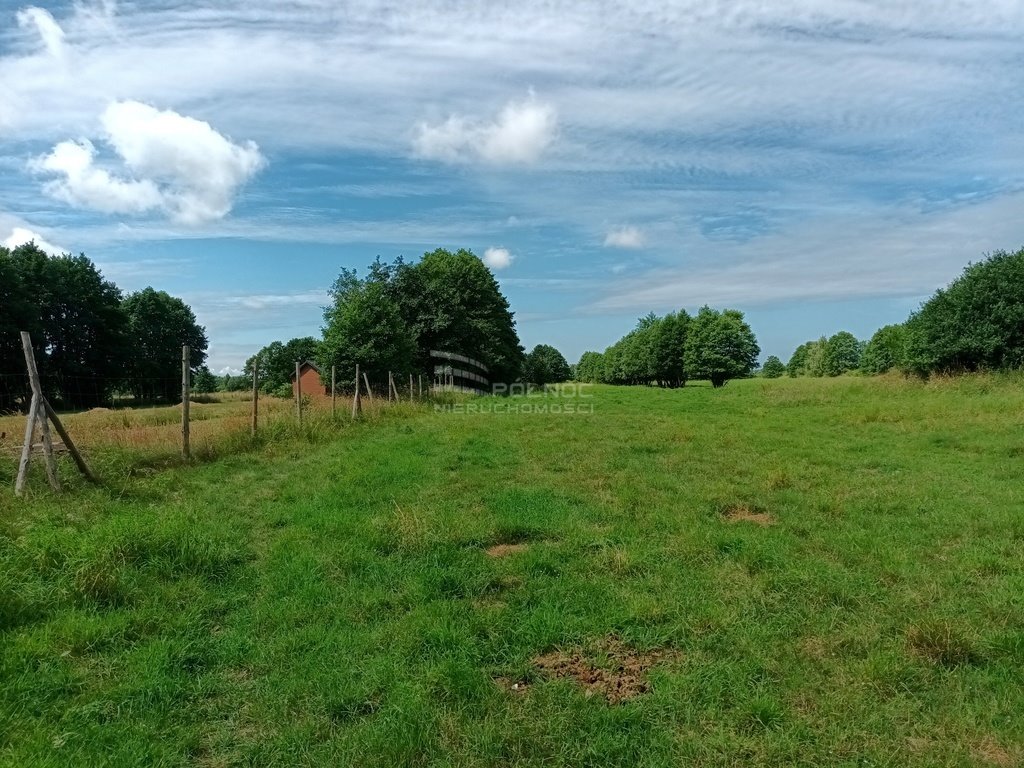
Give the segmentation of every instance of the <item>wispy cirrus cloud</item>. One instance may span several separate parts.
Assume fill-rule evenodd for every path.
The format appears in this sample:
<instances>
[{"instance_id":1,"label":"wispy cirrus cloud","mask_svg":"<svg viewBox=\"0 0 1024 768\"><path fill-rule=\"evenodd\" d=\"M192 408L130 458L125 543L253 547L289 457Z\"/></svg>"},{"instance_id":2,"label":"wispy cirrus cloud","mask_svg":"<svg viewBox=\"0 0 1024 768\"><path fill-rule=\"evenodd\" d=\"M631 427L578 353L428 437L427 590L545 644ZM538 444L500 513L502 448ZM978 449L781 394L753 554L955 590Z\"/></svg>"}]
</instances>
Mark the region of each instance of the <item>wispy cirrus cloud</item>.
<instances>
[{"instance_id":1,"label":"wispy cirrus cloud","mask_svg":"<svg viewBox=\"0 0 1024 768\"><path fill-rule=\"evenodd\" d=\"M920 298L952 280L968 259L995 250L1024 246L1024 232L1012 216L1024 206L1024 192L963 206L938 208L924 214L909 206L870 207L851 215L826 210L785 234L771 234L753 241L713 244L715 259L693 259L681 265L647 267L626 279L600 287L586 310L590 313L661 310L711 305L756 306L789 302L843 300L871 297ZM699 251L712 245L697 235L687 240L687 250ZM841 227L844 236L835 237Z\"/></svg>"},{"instance_id":2,"label":"wispy cirrus cloud","mask_svg":"<svg viewBox=\"0 0 1024 768\"><path fill-rule=\"evenodd\" d=\"M90 253L146 241L184 251L200 239L215 259L217 242L245 240L287 257L298 243L394 255L439 245L502 243L509 252L546 255L516 264L517 279L502 279L523 305L561 269L576 276L559 285L567 311L633 312L695 300L800 302L810 298L927 293L987 248L1024 243L1024 225L1012 206L1024 177L1020 60L1024 4L1010 0L855 2L828 0L634 2L594 7L537 0L500 4L274 2L270 0L210 4L193 0L147 3L79 2L0 10L0 208L17 217L17 226ZM172 175L171 149L155 135L132 165L109 139L107 108L129 100L196 121L243 150L251 139L273 163L258 175L237 164L197 163L200 188ZM221 303L215 316L290 324L290 312ZM26 170L29 157L48 157L60 146L63 153L41 177ZM637 224L640 236L608 229L609 222ZM243 255L231 279L249 280ZM374 169L353 178L356 166Z\"/></svg>"}]
</instances>

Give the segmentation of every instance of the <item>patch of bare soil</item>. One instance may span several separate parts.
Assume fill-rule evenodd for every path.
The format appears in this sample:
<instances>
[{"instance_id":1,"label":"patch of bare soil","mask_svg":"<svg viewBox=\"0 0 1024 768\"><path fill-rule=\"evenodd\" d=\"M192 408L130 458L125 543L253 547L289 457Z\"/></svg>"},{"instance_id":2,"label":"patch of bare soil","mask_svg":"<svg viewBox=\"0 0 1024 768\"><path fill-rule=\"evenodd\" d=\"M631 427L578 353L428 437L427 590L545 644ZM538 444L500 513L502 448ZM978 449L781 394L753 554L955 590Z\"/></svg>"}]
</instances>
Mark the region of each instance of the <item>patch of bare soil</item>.
<instances>
[{"instance_id":1,"label":"patch of bare soil","mask_svg":"<svg viewBox=\"0 0 1024 768\"><path fill-rule=\"evenodd\" d=\"M771 514L758 508L753 508L744 504L739 504L727 507L722 512L722 516L726 521L731 523L744 522L750 522L763 527L767 527L775 525L777 521Z\"/></svg>"},{"instance_id":2,"label":"patch of bare soil","mask_svg":"<svg viewBox=\"0 0 1024 768\"><path fill-rule=\"evenodd\" d=\"M514 544L499 544L488 547L485 551L488 556L495 558L501 558L520 553L528 549L528 545L524 543L516 543Z\"/></svg>"},{"instance_id":3,"label":"patch of bare soil","mask_svg":"<svg viewBox=\"0 0 1024 768\"><path fill-rule=\"evenodd\" d=\"M647 652L639 652L629 647L616 637L612 635L600 645L597 653L591 658L579 650L571 651L553 651L537 657L533 660L535 667L546 676L558 679L571 678L583 687L587 696L601 695L610 703L615 704L635 698L650 691L650 685L647 678L648 671L657 664L674 658L676 654L668 650L658 650Z\"/></svg>"},{"instance_id":4,"label":"patch of bare soil","mask_svg":"<svg viewBox=\"0 0 1024 768\"><path fill-rule=\"evenodd\" d=\"M501 688L512 694L519 695L523 694L529 689L530 685L529 681L520 680L516 680L506 677L499 677L494 680Z\"/></svg>"}]
</instances>

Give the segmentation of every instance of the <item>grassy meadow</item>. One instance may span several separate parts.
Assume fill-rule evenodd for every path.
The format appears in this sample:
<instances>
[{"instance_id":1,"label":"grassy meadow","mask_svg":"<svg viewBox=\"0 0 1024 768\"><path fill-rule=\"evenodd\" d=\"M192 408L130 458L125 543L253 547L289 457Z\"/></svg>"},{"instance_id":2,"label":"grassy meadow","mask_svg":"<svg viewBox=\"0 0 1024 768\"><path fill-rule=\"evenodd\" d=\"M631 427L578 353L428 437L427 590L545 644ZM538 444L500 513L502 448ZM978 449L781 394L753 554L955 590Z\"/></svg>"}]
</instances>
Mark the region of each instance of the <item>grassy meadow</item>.
<instances>
[{"instance_id":1,"label":"grassy meadow","mask_svg":"<svg viewBox=\"0 0 1024 768\"><path fill-rule=\"evenodd\" d=\"M300 432L282 427L250 446L241 421L193 465L122 472L132 444L93 444L90 456L106 479L98 489L74 481L70 464L61 469L71 491L54 497L37 467L28 501L0 491L0 766L679 766L1015 766L1024 756L1024 377L973 376L925 383L894 378L744 380L715 391L701 382L681 390L591 387L583 399L472 400L449 412L407 405L337 428L314 421ZM1 475L13 484L14 454L0 452Z\"/></svg>"}]
</instances>

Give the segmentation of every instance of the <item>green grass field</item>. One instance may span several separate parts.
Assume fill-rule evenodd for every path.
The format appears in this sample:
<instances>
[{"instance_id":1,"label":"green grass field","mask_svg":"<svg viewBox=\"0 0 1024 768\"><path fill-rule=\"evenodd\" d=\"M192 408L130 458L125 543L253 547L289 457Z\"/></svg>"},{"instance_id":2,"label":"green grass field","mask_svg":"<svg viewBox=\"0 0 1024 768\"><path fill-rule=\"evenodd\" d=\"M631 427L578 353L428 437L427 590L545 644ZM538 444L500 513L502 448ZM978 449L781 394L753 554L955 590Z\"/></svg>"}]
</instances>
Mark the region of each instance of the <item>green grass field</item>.
<instances>
[{"instance_id":1,"label":"green grass field","mask_svg":"<svg viewBox=\"0 0 1024 768\"><path fill-rule=\"evenodd\" d=\"M0 764L14 766L322 766L496 766L1019 765L1024 753L1024 378L972 377L925 384L894 379L736 381L718 392L700 384L676 390L594 387L591 413L442 413L410 408L312 440L295 437L195 466L171 468L53 497L36 474L28 503L0 493Z\"/></svg>"}]
</instances>

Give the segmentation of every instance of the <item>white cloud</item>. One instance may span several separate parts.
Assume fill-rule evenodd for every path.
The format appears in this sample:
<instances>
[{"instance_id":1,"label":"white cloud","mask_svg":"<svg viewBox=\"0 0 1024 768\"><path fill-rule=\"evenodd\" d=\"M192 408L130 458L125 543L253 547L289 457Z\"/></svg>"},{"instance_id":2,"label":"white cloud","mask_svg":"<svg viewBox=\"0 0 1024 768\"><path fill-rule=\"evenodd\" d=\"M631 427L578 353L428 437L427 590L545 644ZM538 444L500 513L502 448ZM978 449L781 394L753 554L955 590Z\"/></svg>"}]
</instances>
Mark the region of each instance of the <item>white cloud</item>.
<instances>
[{"instance_id":1,"label":"white cloud","mask_svg":"<svg viewBox=\"0 0 1024 768\"><path fill-rule=\"evenodd\" d=\"M503 270L511 265L515 257L511 254L509 250L503 247L490 247L485 250L483 258L484 263L493 270Z\"/></svg>"},{"instance_id":2,"label":"white cloud","mask_svg":"<svg viewBox=\"0 0 1024 768\"><path fill-rule=\"evenodd\" d=\"M34 28L49 54L57 59L64 55L65 32L50 13L44 9L36 7L28 7L18 11L16 17L18 25L23 29Z\"/></svg>"},{"instance_id":3,"label":"white cloud","mask_svg":"<svg viewBox=\"0 0 1024 768\"><path fill-rule=\"evenodd\" d=\"M605 247L611 247L625 249L640 249L644 247L646 239L642 231L636 227L632 226L624 226L612 230L608 232L603 243Z\"/></svg>"},{"instance_id":4,"label":"white cloud","mask_svg":"<svg viewBox=\"0 0 1024 768\"><path fill-rule=\"evenodd\" d=\"M532 93L526 101L507 103L494 121L478 121L454 114L439 125L419 124L413 147L417 155L424 158L452 162L478 160L497 165L534 164L554 140L557 130L557 116L554 107L537 101Z\"/></svg>"},{"instance_id":5,"label":"white cloud","mask_svg":"<svg viewBox=\"0 0 1024 768\"><path fill-rule=\"evenodd\" d=\"M50 153L33 161L32 168L38 172L56 175L61 178L47 182L44 186L44 191L53 197L76 207L88 208L108 213L140 213L163 206L163 195L152 180L126 180L112 176L106 169L95 167L96 149L89 140L63 141L56 145Z\"/></svg>"},{"instance_id":6,"label":"white cloud","mask_svg":"<svg viewBox=\"0 0 1024 768\"><path fill-rule=\"evenodd\" d=\"M109 213L141 213L154 210L165 211L176 223L195 224L223 218L230 211L239 188L265 164L256 143L235 144L203 121L133 101L110 103L101 118L105 139L121 160L128 177L122 178L99 166L95 146L87 139L61 142L48 154L35 160L31 165L34 170L59 177L46 183L43 189L50 195L74 206Z\"/></svg>"},{"instance_id":7,"label":"white cloud","mask_svg":"<svg viewBox=\"0 0 1024 768\"><path fill-rule=\"evenodd\" d=\"M4 248L12 249L18 246L29 242L33 242L42 250L53 255L60 255L67 252L67 249L57 246L51 243L38 233L24 227L14 226L9 235L0 243Z\"/></svg>"}]
</instances>

